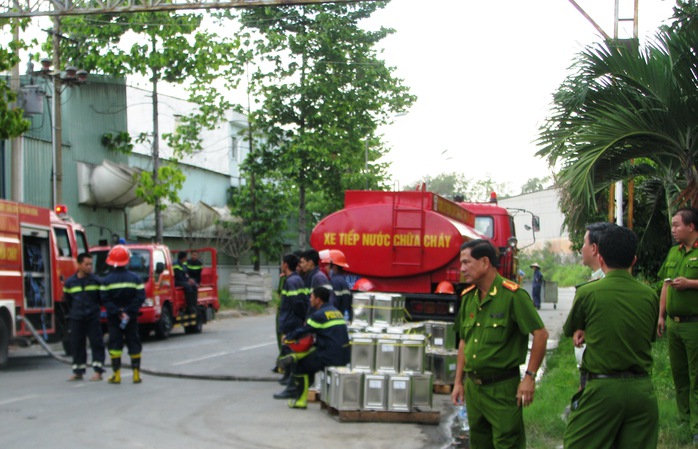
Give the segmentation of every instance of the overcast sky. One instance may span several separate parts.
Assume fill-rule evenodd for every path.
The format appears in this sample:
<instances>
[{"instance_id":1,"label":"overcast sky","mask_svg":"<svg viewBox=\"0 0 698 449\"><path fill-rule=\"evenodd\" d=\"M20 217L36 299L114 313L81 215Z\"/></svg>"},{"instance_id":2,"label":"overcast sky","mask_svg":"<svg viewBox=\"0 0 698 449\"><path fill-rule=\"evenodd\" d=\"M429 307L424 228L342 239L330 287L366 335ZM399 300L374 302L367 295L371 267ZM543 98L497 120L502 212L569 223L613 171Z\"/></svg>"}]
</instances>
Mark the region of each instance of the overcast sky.
<instances>
[{"instance_id":1,"label":"overcast sky","mask_svg":"<svg viewBox=\"0 0 698 449\"><path fill-rule=\"evenodd\" d=\"M509 182L514 194L529 178L549 176L550 172L545 161L535 157L537 132L547 115L553 93L564 79L574 56L587 45L600 40L598 33L568 0L539 0L528 2L517 0L488 1L462 0L393 0L386 9L374 16L375 23L396 29L396 33L384 41L384 56L389 65L397 67L397 73L419 99L407 115L395 118L394 124L382 130L393 151L385 158L392 163L391 174L402 186L423 176L458 171L473 179L491 179L499 183ZM667 0L639 0L639 33L641 44L654 35L657 28L671 16L674 2ZM606 33L613 36L614 0L577 0ZM620 0L621 17L632 18L633 0ZM632 22L628 22L619 33L620 38L632 36Z\"/></svg>"},{"instance_id":2,"label":"overcast sky","mask_svg":"<svg viewBox=\"0 0 698 449\"><path fill-rule=\"evenodd\" d=\"M397 186L403 187L427 175L457 171L474 180L491 179L498 183L508 183L513 194L519 193L522 185L532 177L542 178L551 175L546 162L535 156L538 130L547 116L553 93L568 74L567 70L576 54L589 44L600 40L598 32L567 0L503 0L496 2L480 0L392 0L386 8L376 13L366 25L370 27L387 26L397 31L382 42L386 63L397 68L397 74L419 99L407 114L394 119L394 123L381 129L391 151L384 159L392 163L390 173ZM666 22L673 12L674 0L639 0L639 32L641 44L654 35L659 25ZM576 0L608 34L613 35L614 0ZM632 18L633 0L620 0L621 17ZM632 22L627 22L618 34L622 38L632 36ZM187 97L181 86L163 89L166 93ZM34 27L50 27L47 18L35 20ZM131 77L128 82L139 85L138 77Z\"/></svg>"}]
</instances>

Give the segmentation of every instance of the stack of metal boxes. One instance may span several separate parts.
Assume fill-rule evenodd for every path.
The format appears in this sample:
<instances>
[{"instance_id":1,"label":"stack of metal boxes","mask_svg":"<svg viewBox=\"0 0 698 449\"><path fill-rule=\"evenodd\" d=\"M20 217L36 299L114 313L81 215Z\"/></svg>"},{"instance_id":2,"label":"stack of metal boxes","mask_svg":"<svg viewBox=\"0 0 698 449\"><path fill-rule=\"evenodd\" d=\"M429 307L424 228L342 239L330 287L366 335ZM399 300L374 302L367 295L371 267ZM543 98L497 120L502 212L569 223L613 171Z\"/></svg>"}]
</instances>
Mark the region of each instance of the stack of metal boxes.
<instances>
[{"instance_id":1,"label":"stack of metal boxes","mask_svg":"<svg viewBox=\"0 0 698 449\"><path fill-rule=\"evenodd\" d=\"M404 412L432 409L434 375L427 370L426 352L427 342L422 323L404 323L404 297L397 294L375 293L357 293L353 299L354 319L351 328L351 369L332 367L326 369L323 378L321 393L322 400L330 406L338 410L374 410Z\"/></svg>"},{"instance_id":2,"label":"stack of metal boxes","mask_svg":"<svg viewBox=\"0 0 698 449\"><path fill-rule=\"evenodd\" d=\"M457 359L457 346L454 323L435 321L424 321L426 335L428 339L427 354L427 368L433 372L435 378L434 383L437 385L450 385L454 383Z\"/></svg>"}]
</instances>

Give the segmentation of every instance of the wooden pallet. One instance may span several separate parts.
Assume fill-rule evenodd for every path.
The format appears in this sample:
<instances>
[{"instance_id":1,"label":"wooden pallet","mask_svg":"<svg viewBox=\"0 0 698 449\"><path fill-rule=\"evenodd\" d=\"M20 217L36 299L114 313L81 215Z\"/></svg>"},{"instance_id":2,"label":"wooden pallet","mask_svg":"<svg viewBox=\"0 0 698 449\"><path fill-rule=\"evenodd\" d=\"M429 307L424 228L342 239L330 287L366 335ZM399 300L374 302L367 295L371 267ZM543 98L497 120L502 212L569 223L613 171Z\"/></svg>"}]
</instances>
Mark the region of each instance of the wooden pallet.
<instances>
[{"instance_id":1,"label":"wooden pallet","mask_svg":"<svg viewBox=\"0 0 698 449\"><path fill-rule=\"evenodd\" d=\"M310 389L308 392L308 397L307 399L308 403L313 403L318 402L321 400L320 393L319 391Z\"/></svg>"},{"instance_id":2,"label":"wooden pallet","mask_svg":"<svg viewBox=\"0 0 698 449\"><path fill-rule=\"evenodd\" d=\"M438 425L440 422L440 411L425 411L417 410L410 412L380 411L371 410L351 411L338 410L321 401L321 409L331 417L340 422L374 422L397 423L409 423Z\"/></svg>"},{"instance_id":3,"label":"wooden pallet","mask_svg":"<svg viewBox=\"0 0 698 449\"><path fill-rule=\"evenodd\" d=\"M433 392L436 394L450 394L453 390L453 385L449 384L434 384L433 387Z\"/></svg>"}]
</instances>

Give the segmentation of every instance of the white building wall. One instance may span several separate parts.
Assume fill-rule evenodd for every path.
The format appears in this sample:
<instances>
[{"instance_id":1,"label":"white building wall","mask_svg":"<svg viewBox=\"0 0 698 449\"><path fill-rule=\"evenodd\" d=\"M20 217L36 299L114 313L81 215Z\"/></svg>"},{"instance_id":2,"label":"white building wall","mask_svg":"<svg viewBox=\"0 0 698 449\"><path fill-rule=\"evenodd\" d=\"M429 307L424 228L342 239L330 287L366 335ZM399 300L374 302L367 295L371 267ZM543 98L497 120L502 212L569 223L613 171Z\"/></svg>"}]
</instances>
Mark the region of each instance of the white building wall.
<instances>
[{"instance_id":1,"label":"white building wall","mask_svg":"<svg viewBox=\"0 0 698 449\"><path fill-rule=\"evenodd\" d=\"M571 252L568 231L563 228L564 217L559 207L559 189L552 188L540 191L499 200L500 206L511 209L514 218L519 247L526 251L541 249L549 242L554 252ZM535 233L531 230L527 230L526 226L532 227L532 217L531 213L540 217L540 231ZM518 211L513 209L523 209L528 212Z\"/></svg>"},{"instance_id":2,"label":"white building wall","mask_svg":"<svg viewBox=\"0 0 698 449\"><path fill-rule=\"evenodd\" d=\"M182 157L179 162L230 176L230 186L240 186L240 170L239 165L247 155L249 146L240 133L247 125L246 117L242 114L231 111L226 120L212 130L204 130L201 135L203 149L193 154ZM128 130L133 139L145 132L152 138L153 123L152 114L152 92L134 87L127 87L128 116ZM174 132L180 117L186 116L195 110L195 105L183 99L168 95L158 94L159 119L158 123L160 135ZM149 141L142 143L134 143L134 153L151 156L151 145ZM173 151L161 137L160 142L160 158L168 159L173 157Z\"/></svg>"}]
</instances>

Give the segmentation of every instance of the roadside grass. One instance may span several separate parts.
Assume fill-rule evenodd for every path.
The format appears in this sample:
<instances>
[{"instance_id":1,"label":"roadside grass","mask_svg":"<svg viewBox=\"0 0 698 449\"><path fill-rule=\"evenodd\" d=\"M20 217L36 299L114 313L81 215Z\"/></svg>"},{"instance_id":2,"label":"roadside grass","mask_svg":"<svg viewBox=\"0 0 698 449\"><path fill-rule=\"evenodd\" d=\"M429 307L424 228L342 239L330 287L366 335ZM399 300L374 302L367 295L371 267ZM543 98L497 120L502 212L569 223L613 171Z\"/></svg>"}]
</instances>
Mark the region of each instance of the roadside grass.
<instances>
[{"instance_id":1,"label":"roadside grass","mask_svg":"<svg viewBox=\"0 0 698 449\"><path fill-rule=\"evenodd\" d=\"M524 410L527 435L527 447L531 449L554 449L562 446L565 423L561 417L572 396L578 390L579 376L571 339L563 337L554 351L546 357L546 366L544 375L536 389L535 403ZM656 342L653 349L654 367L652 378L659 405L660 423L658 449L692 449L691 435L687 425L680 425L675 400L675 395L668 356L667 340L663 337Z\"/></svg>"},{"instance_id":2,"label":"roadside grass","mask_svg":"<svg viewBox=\"0 0 698 449\"><path fill-rule=\"evenodd\" d=\"M219 301L221 310L235 310L252 315L259 315L268 313L271 308L275 310L278 303L278 296L277 292L273 292L272 302L266 303L255 301L248 301L238 300L233 297L227 289L219 289Z\"/></svg>"}]
</instances>

